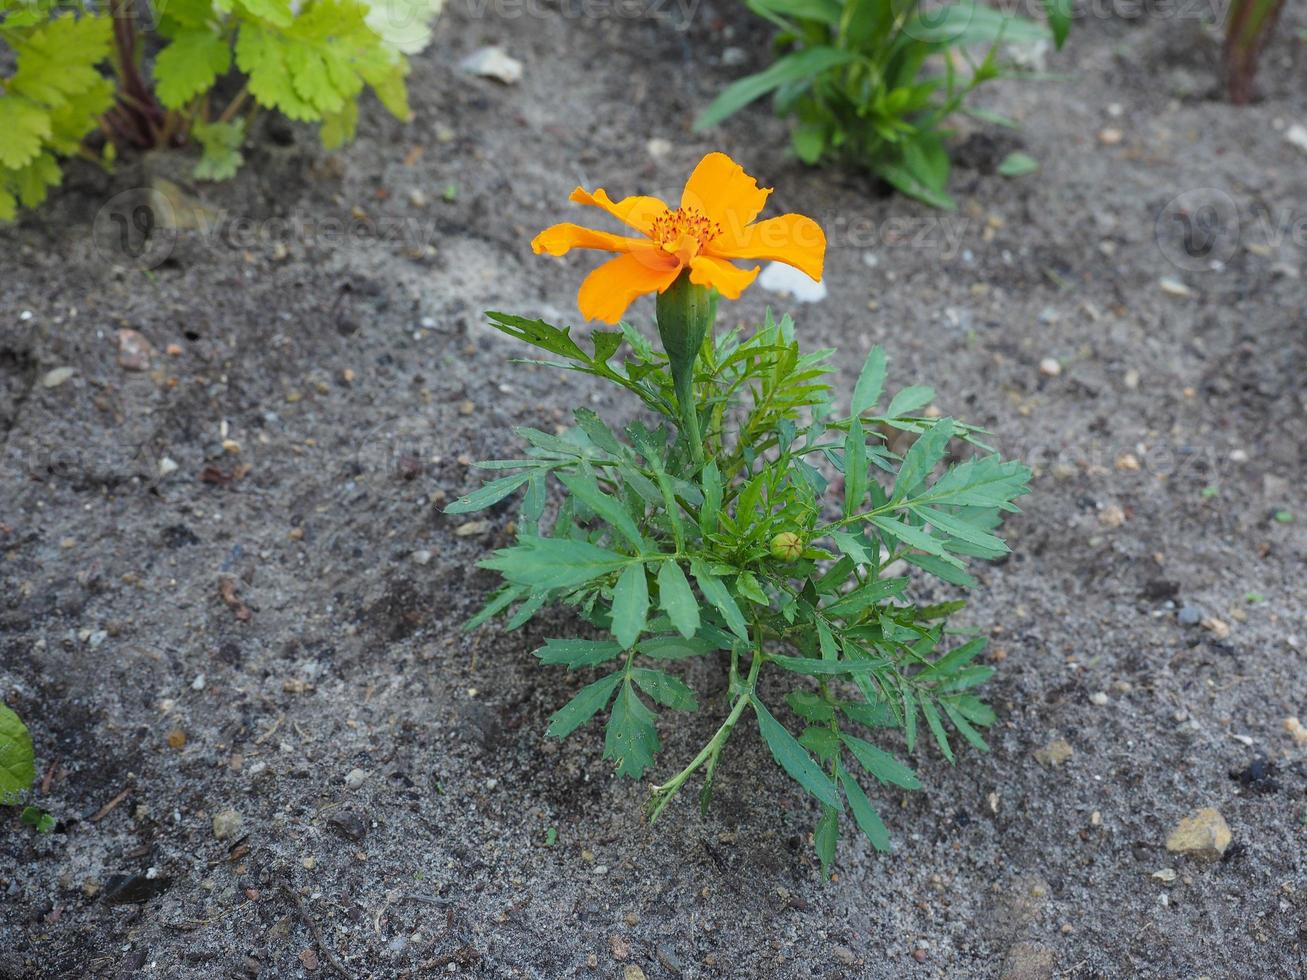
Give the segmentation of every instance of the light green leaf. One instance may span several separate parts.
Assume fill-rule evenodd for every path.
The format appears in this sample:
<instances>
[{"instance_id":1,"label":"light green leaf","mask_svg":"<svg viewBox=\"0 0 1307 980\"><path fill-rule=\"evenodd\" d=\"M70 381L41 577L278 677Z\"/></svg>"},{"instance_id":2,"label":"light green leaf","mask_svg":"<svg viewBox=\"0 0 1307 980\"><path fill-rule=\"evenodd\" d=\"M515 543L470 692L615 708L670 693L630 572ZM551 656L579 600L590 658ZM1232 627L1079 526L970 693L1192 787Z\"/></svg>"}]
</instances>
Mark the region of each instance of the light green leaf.
<instances>
[{"instance_id":1,"label":"light green leaf","mask_svg":"<svg viewBox=\"0 0 1307 980\"><path fill-rule=\"evenodd\" d=\"M928 405L935 398L935 391L932 387L923 385L913 385L900 390L891 401L885 413L886 418L897 418L910 415L914 412Z\"/></svg>"},{"instance_id":2,"label":"light green leaf","mask_svg":"<svg viewBox=\"0 0 1307 980\"><path fill-rule=\"evenodd\" d=\"M515 547L499 550L480 563L481 567L498 570L507 581L539 588L568 588L582 585L602 575L613 572L630 564L629 558L580 540L553 538L526 538Z\"/></svg>"},{"instance_id":3,"label":"light green leaf","mask_svg":"<svg viewBox=\"0 0 1307 980\"><path fill-rule=\"evenodd\" d=\"M931 698L923 694L920 701L922 712L941 752L951 764L956 760L938 713Z\"/></svg>"},{"instance_id":4,"label":"light green leaf","mask_svg":"<svg viewBox=\"0 0 1307 980\"><path fill-rule=\"evenodd\" d=\"M726 88L694 122L694 131L702 131L720 122L751 102L786 84L814 79L828 70L863 59L858 53L827 47L815 46L802 49L779 59L764 71L737 81Z\"/></svg>"},{"instance_id":5,"label":"light green leaf","mask_svg":"<svg viewBox=\"0 0 1307 980\"><path fill-rule=\"evenodd\" d=\"M922 433L915 441L905 456L901 468L895 481L893 499L897 501L907 499L927 480L936 465L943 459L954 431L953 420L945 418L937 421Z\"/></svg>"},{"instance_id":6,"label":"light green leaf","mask_svg":"<svg viewBox=\"0 0 1307 980\"><path fill-rule=\"evenodd\" d=\"M12 805L17 803L32 785L36 777L34 750L28 729L15 712L6 706L0 703L0 805Z\"/></svg>"},{"instance_id":7,"label":"light green leaf","mask_svg":"<svg viewBox=\"0 0 1307 980\"><path fill-rule=\"evenodd\" d=\"M851 405L851 415L856 418L875 406L882 394L887 372L887 354L881 346L875 346L869 352L854 389Z\"/></svg>"},{"instance_id":8,"label":"light green leaf","mask_svg":"<svg viewBox=\"0 0 1307 980\"><path fill-rule=\"evenodd\" d=\"M202 157L193 170L194 177L199 180L218 181L227 180L235 176L244 160L241 150L245 136L245 119L238 119L225 123L221 122L205 123L197 121L192 127L192 135L202 148Z\"/></svg>"},{"instance_id":9,"label":"light green leaf","mask_svg":"<svg viewBox=\"0 0 1307 980\"><path fill-rule=\"evenodd\" d=\"M619 501L605 493L600 489L591 471L586 467L578 471L558 474L559 481L576 497L620 534L639 552L649 551L649 546L639 531L633 519Z\"/></svg>"},{"instance_id":10,"label":"light green leaf","mask_svg":"<svg viewBox=\"0 0 1307 980\"><path fill-rule=\"evenodd\" d=\"M230 69L232 54L229 40L210 30L181 30L155 56L153 70L158 98L167 108L178 109L211 88L218 77Z\"/></svg>"},{"instance_id":11,"label":"light green leaf","mask_svg":"<svg viewBox=\"0 0 1307 980\"><path fill-rule=\"evenodd\" d=\"M728 628L741 639L747 642L749 638L747 623L737 604L724 583L716 576L710 573L698 559L692 559L691 570L703 594L722 616Z\"/></svg>"},{"instance_id":12,"label":"light green leaf","mask_svg":"<svg viewBox=\"0 0 1307 980\"><path fill-rule=\"evenodd\" d=\"M1035 159L1020 151L1013 151L1006 156L998 166L997 171L999 175L1010 178L1022 176L1036 172L1039 168L1039 163Z\"/></svg>"}]
</instances>

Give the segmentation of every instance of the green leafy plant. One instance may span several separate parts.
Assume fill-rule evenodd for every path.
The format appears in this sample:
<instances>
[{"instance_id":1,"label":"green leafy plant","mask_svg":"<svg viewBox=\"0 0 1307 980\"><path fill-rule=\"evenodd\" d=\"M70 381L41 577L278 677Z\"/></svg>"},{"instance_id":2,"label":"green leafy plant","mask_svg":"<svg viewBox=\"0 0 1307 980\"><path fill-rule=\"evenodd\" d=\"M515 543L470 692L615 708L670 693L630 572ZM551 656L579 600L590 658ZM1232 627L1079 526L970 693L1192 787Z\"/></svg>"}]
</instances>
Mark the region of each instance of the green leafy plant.
<instances>
[{"instance_id":1,"label":"green leafy plant","mask_svg":"<svg viewBox=\"0 0 1307 980\"><path fill-rule=\"evenodd\" d=\"M35 780L35 762L33 746L28 729L16 713L0 702L0 805L14 805L20 802Z\"/></svg>"},{"instance_id":2,"label":"green leafy plant","mask_svg":"<svg viewBox=\"0 0 1307 980\"><path fill-rule=\"evenodd\" d=\"M243 161L241 150L252 118L260 110L276 110L293 120L319 123L324 146L334 149L353 137L357 127L360 95L370 88L384 107L401 120L410 116L406 93L407 57L430 41L429 22L440 10L440 0L302 0L156 0L148 5L148 28L138 22L134 0L110 0L106 9L40 0L0 0L0 50L12 48L14 71L0 81L0 220L12 220L19 204L34 208L61 179L59 158L78 154L97 158L83 143L95 132L106 140L99 158L110 163L126 146L142 149L198 144L202 155L194 171L197 179L220 180L233 176Z\"/></svg>"},{"instance_id":3,"label":"green leafy plant","mask_svg":"<svg viewBox=\"0 0 1307 980\"><path fill-rule=\"evenodd\" d=\"M1050 29L1023 18L1006 15L971 0L932 9L916 0L748 0L749 8L780 28L775 46L781 55L772 65L727 87L696 120L696 130L710 128L764 95L772 95L777 113L797 119L790 137L798 157L811 165L834 158L863 166L901 192L938 208L956 207L947 190L950 167L944 125L959 110L991 122L1014 125L1002 117L966 106L969 95L986 81L1021 74L1014 64L1000 59L1001 43L1036 43L1051 37L1060 49L1071 26L1071 0L1043 0ZM984 55L976 59L972 49L984 47Z\"/></svg>"},{"instance_id":4,"label":"green leafy plant","mask_svg":"<svg viewBox=\"0 0 1307 980\"><path fill-rule=\"evenodd\" d=\"M730 679L719 726L688 764L653 788L648 811L655 820L694 774L702 774L701 804L706 808L723 753L741 721L750 716L777 764L822 804L813 837L824 871L833 861L842 815L848 814L878 850L889 848L889 835L866 786L916 790L920 780L885 744L890 739L911 754L924 734L952 762L958 739L982 751L994 713L975 693L994 671L978 660L986 639L947 626L966 601L932 596L937 587L973 588L966 563L1007 553L996 527L1027 489L1029 470L988 450L977 427L921 412L935 397L931 388L913 384L885 398L887 356L879 346L866 359L846 413L838 410L829 385L831 350L802 352L791 320L768 317L756 332L712 334L717 294L683 275L657 299L661 351L629 325L594 333L587 351L563 327L504 313L487 314L493 327L550 355L537 363L603 379L634 396L648 416L616 432L589 408L575 410L575 426L560 435L520 427L526 455L478 464L498 476L446 507L446 514L467 514L523 492L515 543L481 561L504 582L467 629L502 615L508 629L519 629L549 604L569 606L600 635L547 639L536 654L542 664L585 673L588 682L551 717L547 734L564 739L607 709L603 755L622 777L641 778L662 746L656 708L682 714L701 710L701 699L678 671L694 658L720 663ZM792 733L783 706L802 722Z\"/></svg>"}]
</instances>

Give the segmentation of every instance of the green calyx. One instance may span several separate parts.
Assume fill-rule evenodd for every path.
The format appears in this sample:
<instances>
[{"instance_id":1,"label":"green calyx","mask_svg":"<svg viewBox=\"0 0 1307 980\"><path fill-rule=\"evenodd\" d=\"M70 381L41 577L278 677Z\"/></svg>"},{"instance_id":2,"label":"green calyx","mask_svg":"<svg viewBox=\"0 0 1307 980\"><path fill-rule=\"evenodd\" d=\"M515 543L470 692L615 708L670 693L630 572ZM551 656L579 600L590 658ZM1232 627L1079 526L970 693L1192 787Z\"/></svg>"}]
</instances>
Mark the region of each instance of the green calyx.
<instances>
[{"instance_id":1,"label":"green calyx","mask_svg":"<svg viewBox=\"0 0 1307 980\"><path fill-rule=\"evenodd\" d=\"M714 326L719 293L713 288L690 282L690 272L686 268L670 286L657 297L656 316L660 340L668 356L684 435L697 468L703 465L704 459L694 384L694 366L704 341Z\"/></svg>"}]
</instances>

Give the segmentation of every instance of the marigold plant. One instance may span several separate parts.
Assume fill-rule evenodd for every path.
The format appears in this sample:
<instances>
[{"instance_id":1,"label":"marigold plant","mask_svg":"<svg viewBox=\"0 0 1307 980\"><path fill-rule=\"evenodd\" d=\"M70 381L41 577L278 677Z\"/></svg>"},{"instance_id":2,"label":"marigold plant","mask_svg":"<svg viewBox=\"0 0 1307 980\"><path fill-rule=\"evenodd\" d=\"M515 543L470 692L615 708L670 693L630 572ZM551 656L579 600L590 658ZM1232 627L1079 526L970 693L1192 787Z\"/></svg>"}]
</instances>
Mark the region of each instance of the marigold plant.
<instances>
[{"instance_id":1,"label":"marigold plant","mask_svg":"<svg viewBox=\"0 0 1307 980\"><path fill-rule=\"evenodd\" d=\"M702 776L701 803L706 808L725 748L742 720L750 716L776 763L821 803L814 838L823 870L828 873L845 813L880 851L889 848L889 834L871 799L887 790L919 788L917 776L890 749L914 752L921 728L951 762L957 737L980 750L994 713L975 693L994 671L978 661L986 640L947 625L964 600L928 601L938 587L971 588L966 562L1007 553L995 528L1027 490L1028 468L991 454L973 425L921 413L935 396L928 386L905 387L885 401L887 354L875 347L863 366L847 412L839 410L829 388L831 350L802 353L790 318L767 318L755 332L713 331L718 298L737 298L759 271L734 265L737 260L773 259L820 277L826 243L815 221L795 214L756 221L770 194L723 154L709 154L691 175L677 208L649 196L611 200L603 190L574 192L571 200L605 210L635 233L620 235L560 223L536 236L534 250L559 255L579 246L617 254L585 278L578 299L584 315L614 325L638 295L654 293L660 349L628 324L592 334L593 351L584 350L564 327L505 313L488 313L493 326L550 354L548 365L601 378L634 394L647 414L618 433L587 408L575 411L575 426L560 436L521 427L525 456L479 464L499 476L448 506L450 515L478 510L524 490L516 542L481 562L504 582L468 629L501 615L517 630L547 605L562 603L592 627L584 637L549 638L535 653L542 663L585 673L588 682L550 720L548 734L563 739L606 711L605 755L620 776L643 777L661 746L656 708L694 713L702 703L684 675L694 659L720 663L730 679L716 729L687 764L652 788L648 814L655 820L692 776ZM900 454L890 443L902 432L912 445Z\"/></svg>"}]
</instances>

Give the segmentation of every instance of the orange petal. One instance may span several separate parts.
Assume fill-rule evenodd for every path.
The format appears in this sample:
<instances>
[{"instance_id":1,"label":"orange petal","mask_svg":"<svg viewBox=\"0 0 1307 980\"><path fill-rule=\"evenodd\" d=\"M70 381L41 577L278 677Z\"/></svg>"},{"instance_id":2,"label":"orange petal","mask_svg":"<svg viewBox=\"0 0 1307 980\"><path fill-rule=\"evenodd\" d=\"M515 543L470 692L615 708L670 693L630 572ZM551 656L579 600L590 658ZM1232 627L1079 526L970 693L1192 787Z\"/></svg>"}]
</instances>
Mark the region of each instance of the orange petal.
<instances>
[{"instance_id":1,"label":"orange petal","mask_svg":"<svg viewBox=\"0 0 1307 980\"><path fill-rule=\"evenodd\" d=\"M699 285L712 286L725 297L732 300L738 299L743 290L753 282L759 272L758 266L748 270L743 270L724 260L704 255L700 255L691 260L691 282Z\"/></svg>"},{"instance_id":2,"label":"orange petal","mask_svg":"<svg viewBox=\"0 0 1307 980\"><path fill-rule=\"evenodd\" d=\"M819 282L822 273L826 241L823 231L815 221L803 215L786 214L749 225L736 236L726 232L709 242L705 250L708 254L731 259L762 259L778 261L793 266Z\"/></svg>"},{"instance_id":3,"label":"orange petal","mask_svg":"<svg viewBox=\"0 0 1307 980\"><path fill-rule=\"evenodd\" d=\"M653 248L608 260L590 273L582 283L578 296L578 304L583 316L613 325L619 321L632 301L642 294L664 291L680 273L681 263L671 255Z\"/></svg>"},{"instance_id":4,"label":"orange petal","mask_svg":"<svg viewBox=\"0 0 1307 980\"><path fill-rule=\"evenodd\" d=\"M554 256L562 256L573 248L586 248L614 252L628 252L635 248L648 247L648 240L625 237L605 232L589 229L570 223L559 223L543 231L533 239L531 245L535 254L547 253Z\"/></svg>"},{"instance_id":5,"label":"orange petal","mask_svg":"<svg viewBox=\"0 0 1307 980\"><path fill-rule=\"evenodd\" d=\"M723 153L715 152L704 157L687 180L681 200L681 208L695 208L721 225L724 231L741 232L762 210L772 190L758 188L755 179L746 174L741 166Z\"/></svg>"},{"instance_id":6,"label":"orange petal","mask_svg":"<svg viewBox=\"0 0 1307 980\"><path fill-rule=\"evenodd\" d=\"M655 219L668 210L666 204L657 198L645 196L629 196L617 202L613 202L602 188L598 189L592 194L577 186L570 196L570 200L580 204L600 207L629 226L647 235Z\"/></svg>"}]
</instances>

